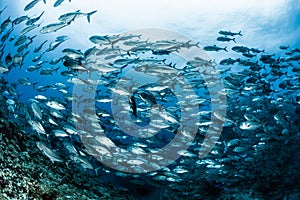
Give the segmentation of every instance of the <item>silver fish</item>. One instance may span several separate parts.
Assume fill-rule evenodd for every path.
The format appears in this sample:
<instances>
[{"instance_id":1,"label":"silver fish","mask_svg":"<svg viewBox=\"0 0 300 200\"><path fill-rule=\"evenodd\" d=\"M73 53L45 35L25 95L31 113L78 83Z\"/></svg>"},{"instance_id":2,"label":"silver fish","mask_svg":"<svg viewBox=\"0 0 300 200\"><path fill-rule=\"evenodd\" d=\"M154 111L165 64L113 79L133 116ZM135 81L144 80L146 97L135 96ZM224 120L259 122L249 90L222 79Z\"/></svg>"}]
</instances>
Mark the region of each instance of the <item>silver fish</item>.
<instances>
[{"instance_id":1,"label":"silver fish","mask_svg":"<svg viewBox=\"0 0 300 200\"><path fill-rule=\"evenodd\" d=\"M38 103L34 102L31 104L31 106L32 110L36 119L41 120L42 120L42 112Z\"/></svg>"},{"instance_id":2,"label":"silver fish","mask_svg":"<svg viewBox=\"0 0 300 200\"><path fill-rule=\"evenodd\" d=\"M29 119L29 123L36 132L40 134L46 134L46 132L43 127L41 123L36 121L30 120Z\"/></svg>"},{"instance_id":3,"label":"silver fish","mask_svg":"<svg viewBox=\"0 0 300 200\"><path fill-rule=\"evenodd\" d=\"M58 47L61 43L65 41L66 40L60 40L62 41L57 41L50 43L48 49L47 47L46 52L52 51Z\"/></svg>"},{"instance_id":4,"label":"silver fish","mask_svg":"<svg viewBox=\"0 0 300 200\"><path fill-rule=\"evenodd\" d=\"M39 66L31 65L32 66L28 66L26 70L28 72L32 72L37 70L41 68L43 66Z\"/></svg>"},{"instance_id":5,"label":"silver fish","mask_svg":"<svg viewBox=\"0 0 300 200\"><path fill-rule=\"evenodd\" d=\"M0 15L4 12L7 7L7 5L1 10L0 11Z\"/></svg>"},{"instance_id":6,"label":"silver fish","mask_svg":"<svg viewBox=\"0 0 300 200\"><path fill-rule=\"evenodd\" d=\"M9 71L10 70L6 67L7 66L2 63L0 63L0 74L4 73Z\"/></svg>"},{"instance_id":7,"label":"silver fish","mask_svg":"<svg viewBox=\"0 0 300 200\"><path fill-rule=\"evenodd\" d=\"M22 78L24 77L18 79L18 81L19 83L25 86L32 86L30 85L34 86L38 83L37 82L33 83L32 84L28 78Z\"/></svg>"},{"instance_id":8,"label":"silver fish","mask_svg":"<svg viewBox=\"0 0 300 200\"><path fill-rule=\"evenodd\" d=\"M43 45L49 40L46 40L43 42L38 46L34 49L34 53L40 52L39 51L42 49Z\"/></svg>"},{"instance_id":9,"label":"silver fish","mask_svg":"<svg viewBox=\"0 0 300 200\"><path fill-rule=\"evenodd\" d=\"M58 18L60 22L61 21L65 23L69 23L73 21L77 18L84 16L86 16L89 23L90 23L90 19L91 15L97 12L97 10L87 13L83 13L79 11L81 10L76 10L78 11L67 13L62 15Z\"/></svg>"},{"instance_id":10,"label":"silver fish","mask_svg":"<svg viewBox=\"0 0 300 200\"><path fill-rule=\"evenodd\" d=\"M16 42L15 41L14 46L18 46L23 44L29 40L31 43L33 40L37 35L30 37L28 37L24 35L23 35L21 36L20 36Z\"/></svg>"},{"instance_id":11,"label":"silver fish","mask_svg":"<svg viewBox=\"0 0 300 200\"><path fill-rule=\"evenodd\" d=\"M36 4L40 2L42 0L33 0L33 1L29 3L25 6L24 11L27 11L33 8ZM46 0L43 0L44 4L46 4Z\"/></svg>"},{"instance_id":12,"label":"silver fish","mask_svg":"<svg viewBox=\"0 0 300 200\"><path fill-rule=\"evenodd\" d=\"M72 59L84 59L84 56L82 52L74 49L68 48L64 49L62 51L63 54Z\"/></svg>"},{"instance_id":13,"label":"silver fish","mask_svg":"<svg viewBox=\"0 0 300 200\"><path fill-rule=\"evenodd\" d=\"M242 122L239 127L240 129L245 130L255 130L260 127L261 127L261 124L255 122L249 121L244 121L246 122Z\"/></svg>"},{"instance_id":14,"label":"silver fish","mask_svg":"<svg viewBox=\"0 0 300 200\"><path fill-rule=\"evenodd\" d=\"M44 68L40 71L40 75L52 75L54 71L57 72L60 67L56 67L58 68Z\"/></svg>"},{"instance_id":15,"label":"silver fish","mask_svg":"<svg viewBox=\"0 0 300 200\"><path fill-rule=\"evenodd\" d=\"M63 0L58 0L54 3L53 7L57 7L63 3L65 1ZM68 1L71 2L71 0Z\"/></svg>"},{"instance_id":16,"label":"silver fish","mask_svg":"<svg viewBox=\"0 0 300 200\"><path fill-rule=\"evenodd\" d=\"M40 141L36 142L37 147L50 159L52 163L57 162L63 162L63 160L59 155L59 154L47 146L42 142L38 142Z\"/></svg>"},{"instance_id":17,"label":"silver fish","mask_svg":"<svg viewBox=\"0 0 300 200\"><path fill-rule=\"evenodd\" d=\"M44 11L37 17L29 19L26 23L26 25L32 25L39 20L40 20L40 19L43 15L45 11Z\"/></svg>"},{"instance_id":18,"label":"silver fish","mask_svg":"<svg viewBox=\"0 0 300 200\"><path fill-rule=\"evenodd\" d=\"M62 22L57 22L59 23L55 23L47 25L43 27L42 28L40 31L40 33L44 34L48 33L55 32L69 25L68 23Z\"/></svg>"},{"instance_id":19,"label":"silver fish","mask_svg":"<svg viewBox=\"0 0 300 200\"><path fill-rule=\"evenodd\" d=\"M20 32L19 36L22 36L36 28L37 28L41 25L40 24L36 25L34 24L25 28Z\"/></svg>"},{"instance_id":20,"label":"silver fish","mask_svg":"<svg viewBox=\"0 0 300 200\"><path fill-rule=\"evenodd\" d=\"M16 25L22 23L24 21L29 19L30 18L26 15L27 16L21 16L17 18L14 20L13 19L13 24Z\"/></svg>"},{"instance_id":21,"label":"silver fish","mask_svg":"<svg viewBox=\"0 0 300 200\"><path fill-rule=\"evenodd\" d=\"M58 110L65 110L65 107L61 104L55 101L47 101L46 104L47 106L53 109Z\"/></svg>"},{"instance_id":22,"label":"silver fish","mask_svg":"<svg viewBox=\"0 0 300 200\"><path fill-rule=\"evenodd\" d=\"M2 23L0 29L1 29L1 33L3 33L8 26L11 26L12 28L12 24L13 25L11 20L10 17L10 16L3 22Z\"/></svg>"}]
</instances>

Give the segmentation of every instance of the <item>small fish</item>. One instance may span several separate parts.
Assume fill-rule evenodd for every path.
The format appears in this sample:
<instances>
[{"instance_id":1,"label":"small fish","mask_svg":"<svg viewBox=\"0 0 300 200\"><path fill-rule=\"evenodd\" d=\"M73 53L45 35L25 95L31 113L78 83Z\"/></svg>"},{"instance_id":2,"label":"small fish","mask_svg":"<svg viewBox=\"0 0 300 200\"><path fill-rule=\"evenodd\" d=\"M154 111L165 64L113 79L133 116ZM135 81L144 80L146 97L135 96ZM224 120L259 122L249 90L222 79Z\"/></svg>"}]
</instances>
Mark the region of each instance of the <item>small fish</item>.
<instances>
[{"instance_id":1,"label":"small fish","mask_svg":"<svg viewBox=\"0 0 300 200\"><path fill-rule=\"evenodd\" d=\"M70 48L65 48L67 49L63 49L62 52L64 55L72 59L76 59L74 60L78 59L81 60L79 59L84 59L84 57L83 53L79 50L72 49Z\"/></svg>"},{"instance_id":2,"label":"small fish","mask_svg":"<svg viewBox=\"0 0 300 200\"><path fill-rule=\"evenodd\" d=\"M18 46L23 44L29 40L31 42L33 42L33 40L37 35L30 37L28 37L24 35L20 36L14 44L14 46Z\"/></svg>"},{"instance_id":3,"label":"small fish","mask_svg":"<svg viewBox=\"0 0 300 200\"><path fill-rule=\"evenodd\" d=\"M60 58L56 58L52 59L49 63L51 65L55 65L61 61L62 60L61 56Z\"/></svg>"},{"instance_id":4,"label":"small fish","mask_svg":"<svg viewBox=\"0 0 300 200\"><path fill-rule=\"evenodd\" d=\"M26 25L30 26L28 25L32 25L39 20L40 20L40 19L43 15L45 11L43 11L38 17L32 18L27 21L26 24Z\"/></svg>"},{"instance_id":5,"label":"small fish","mask_svg":"<svg viewBox=\"0 0 300 200\"><path fill-rule=\"evenodd\" d=\"M41 24L37 25L34 24L25 28L20 32L19 36L22 36L36 28L38 28L40 25Z\"/></svg>"},{"instance_id":6,"label":"small fish","mask_svg":"<svg viewBox=\"0 0 300 200\"><path fill-rule=\"evenodd\" d=\"M26 70L27 72L31 72L36 71L42 67L43 66L39 66L31 65L32 66L28 66Z\"/></svg>"},{"instance_id":7,"label":"small fish","mask_svg":"<svg viewBox=\"0 0 300 200\"><path fill-rule=\"evenodd\" d=\"M226 50L227 47L222 48L215 45L211 46L205 46L203 49L206 51L217 51L217 52L221 50L223 50L227 52L227 48Z\"/></svg>"},{"instance_id":8,"label":"small fish","mask_svg":"<svg viewBox=\"0 0 300 200\"><path fill-rule=\"evenodd\" d=\"M145 92L141 92L140 91L139 96L143 101L153 105L157 104L157 102L155 98L151 93Z\"/></svg>"},{"instance_id":9,"label":"small fish","mask_svg":"<svg viewBox=\"0 0 300 200\"><path fill-rule=\"evenodd\" d=\"M254 53L262 53L263 52L264 54L265 50L260 50L255 48L251 48L250 51L252 51Z\"/></svg>"},{"instance_id":10,"label":"small fish","mask_svg":"<svg viewBox=\"0 0 300 200\"><path fill-rule=\"evenodd\" d=\"M14 20L13 19L13 24L16 25L21 23L26 20L30 19L27 15L25 16L21 16L17 18Z\"/></svg>"},{"instance_id":11,"label":"small fish","mask_svg":"<svg viewBox=\"0 0 300 200\"><path fill-rule=\"evenodd\" d=\"M56 42L65 41L69 39L69 37L64 35L60 36L57 36L55 40Z\"/></svg>"},{"instance_id":12,"label":"small fish","mask_svg":"<svg viewBox=\"0 0 300 200\"><path fill-rule=\"evenodd\" d=\"M65 110L66 108L61 104L55 101L47 101L46 104L47 106L53 109L58 110Z\"/></svg>"},{"instance_id":13,"label":"small fish","mask_svg":"<svg viewBox=\"0 0 300 200\"><path fill-rule=\"evenodd\" d=\"M282 45L278 47L282 50L286 50L290 47L287 45Z\"/></svg>"},{"instance_id":14,"label":"small fish","mask_svg":"<svg viewBox=\"0 0 300 200\"><path fill-rule=\"evenodd\" d=\"M43 45L49 40L46 40L43 42L38 46L34 49L34 53L40 52L39 51L42 49Z\"/></svg>"},{"instance_id":15,"label":"small fish","mask_svg":"<svg viewBox=\"0 0 300 200\"><path fill-rule=\"evenodd\" d=\"M38 61L43 57L44 53L42 53L38 55L32 59L33 62L37 62Z\"/></svg>"},{"instance_id":16,"label":"small fish","mask_svg":"<svg viewBox=\"0 0 300 200\"><path fill-rule=\"evenodd\" d=\"M242 122L239 127L240 129L245 130L255 130L259 128L260 126L261 128L261 124L255 122L249 121L244 121L246 122Z\"/></svg>"},{"instance_id":17,"label":"small fish","mask_svg":"<svg viewBox=\"0 0 300 200\"><path fill-rule=\"evenodd\" d=\"M34 117L39 120L42 120L42 112L38 103L37 102L33 102L31 105L32 110L34 114Z\"/></svg>"},{"instance_id":18,"label":"small fish","mask_svg":"<svg viewBox=\"0 0 300 200\"><path fill-rule=\"evenodd\" d=\"M63 71L60 73L62 76L69 77L73 77L77 76L76 72L74 72L70 70L65 70L67 71Z\"/></svg>"},{"instance_id":19,"label":"small fish","mask_svg":"<svg viewBox=\"0 0 300 200\"><path fill-rule=\"evenodd\" d=\"M257 62L250 62L249 60L245 60L239 59L239 61L238 61L240 65L247 66L255 66L259 63Z\"/></svg>"},{"instance_id":20,"label":"small fish","mask_svg":"<svg viewBox=\"0 0 300 200\"><path fill-rule=\"evenodd\" d=\"M8 26L11 26L12 29L12 22L10 18L10 16L4 21L3 21L0 27L1 31L2 34Z\"/></svg>"},{"instance_id":21,"label":"small fish","mask_svg":"<svg viewBox=\"0 0 300 200\"><path fill-rule=\"evenodd\" d=\"M37 95L33 98L39 100L47 100L47 97L46 97L42 95Z\"/></svg>"},{"instance_id":22,"label":"small fish","mask_svg":"<svg viewBox=\"0 0 300 200\"><path fill-rule=\"evenodd\" d=\"M6 103L9 105L15 105L15 101L12 99L7 99Z\"/></svg>"},{"instance_id":23,"label":"small fish","mask_svg":"<svg viewBox=\"0 0 300 200\"><path fill-rule=\"evenodd\" d=\"M57 7L63 3L65 1L63 0L58 0L54 3L53 7ZM71 0L68 1L71 2Z\"/></svg>"},{"instance_id":24,"label":"small fish","mask_svg":"<svg viewBox=\"0 0 300 200\"><path fill-rule=\"evenodd\" d=\"M25 44L24 44L18 47L17 52L19 53L23 51L28 48L28 46L32 43L30 42Z\"/></svg>"},{"instance_id":25,"label":"small fish","mask_svg":"<svg viewBox=\"0 0 300 200\"><path fill-rule=\"evenodd\" d=\"M260 61L261 61L266 64L271 64L275 62L276 60L272 57L276 55L275 54L271 54L273 55L262 55L260 59Z\"/></svg>"},{"instance_id":26,"label":"small fish","mask_svg":"<svg viewBox=\"0 0 300 200\"><path fill-rule=\"evenodd\" d=\"M256 56L255 54L247 53L242 53L242 55L248 58L252 58Z\"/></svg>"},{"instance_id":27,"label":"small fish","mask_svg":"<svg viewBox=\"0 0 300 200\"><path fill-rule=\"evenodd\" d=\"M92 43L101 45L106 45L111 44L111 42L106 34L106 36L93 35L95 36L91 36L89 39Z\"/></svg>"},{"instance_id":28,"label":"small fish","mask_svg":"<svg viewBox=\"0 0 300 200\"><path fill-rule=\"evenodd\" d=\"M47 25L43 27L42 28L40 31L40 33L44 34L48 33L55 32L69 25L69 23L61 22L57 22L59 23L55 23Z\"/></svg>"},{"instance_id":29,"label":"small fish","mask_svg":"<svg viewBox=\"0 0 300 200\"><path fill-rule=\"evenodd\" d=\"M15 66L20 65L20 66L23 65L24 57L25 59L26 54L21 55L23 54L18 54L14 56L12 61Z\"/></svg>"},{"instance_id":30,"label":"small fish","mask_svg":"<svg viewBox=\"0 0 300 200\"><path fill-rule=\"evenodd\" d=\"M57 72L60 67L56 67L58 68L44 68L40 71L40 75L52 75L55 70L56 74Z\"/></svg>"},{"instance_id":31,"label":"small fish","mask_svg":"<svg viewBox=\"0 0 300 200\"><path fill-rule=\"evenodd\" d=\"M235 38L223 37L218 37L217 40L223 42L228 42L232 41L236 43Z\"/></svg>"},{"instance_id":32,"label":"small fish","mask_svg":"<svg viewBox=\"0 0 300 200\"><path fill-rule=\"evenodd\" d=\"M41 123L36 121L30 120L28 121L29 123L32 127L37 133L46 135L46 132L44 128Z\"/></svg>"},{"instance_id":33,"label":"small fish","mask_svg":"<svg viewBox=\"0 0 300 200\"><path fill-rule=\"evenodd\" d=\"M2 63L0 63L0 74L4 73L9 71L10 70L6 67L7 66Z\"/></svg>"},{"instance_id":34,"label":"small fish","mask_svg":"<svg viewBox=\"0 0 300 200\"><path fill-rule=\"evenodd\" d=\"M42 0L33 0L33 1L29 3L25 6L24 11L27 11L33 8L36 4L40 2ZM45 2L47 1L43 0L45 4Z\"/></svg>"},{"instance_id":35,"label":"small fish","mask_svg":"<svg viewBox=\"0 0 300 200\"><path fill-rule=\"evenodd\" d=\"M59 129L53 131L53 132L56 137L69 137L69 136L65 131L61 130L57 130Z\"/></svg>"},{"instance_id":36,"label":"small fish","mask_svg":"<svg viewBox=\"0 0 300 200\"><path fill-rule=\"evenodd\" d=\"M152 50L152 54L157 55L168 55L172 52L171 51L162 49L158 49L156 50Z\"/></svg>"},{"instance_id":37,"label":"small fish","mask_svg":"<svg viewBox=\"0 0 300 200\"><path fill-rule=\"evenodd\" d=\"M39 142L36 142L37 147L50 159L52 163L57 162L63 162L63 160L56 151L55 151L48 147L45 143L41 142L37 141Z\"/></svg>"},{"instance_id":38,"label":"small fish","mask_svg":"<svg viewBox=\"0 0 300 200\"><path fill-rule=\"evenodd\" d=\"M7 8L7 4L1 11L0 9L0 15L2 15L2 14L5 10Z\"/></svg>"},{"instance_id":39,"label":"small fish","mask_svg":"<svg viewBox=\"0 0 300 200\"><path fill-rule=\"evenodd\" d=\"M90 19L91 15L92 15L97 12L97 10L87 13L83 13L79 11L81 10L77 10L77 11L64 14L59 17L58 20L63 22L65 23L69 23L73 21L77 18L79 17L86 16L89 23L90 23Z\"/></svg>"},{"instance_id":40,"label":"small fish","mask_svg":"<svg viewBox=\"0 0 300 200\"><path fill-rule=\"evenodd\" d=\"M233 36L238 35L242 36L241 31L240 31L237 33L236 33L229 31L221 31L223 30L219 31L219 34L227 36Z\"/></svg>"},{"instance_id":41,"label":"small fish","mask_svg":"<svg viewBox=\"0 0 300 200\"><path fill-rule=\"evenodd\" d=\"M57 48L60 44L64 42L66 40L61 40L63 41L58 41L52 42L50 43L48 49L47 47L46 52L48 52L52 51Z\"/></svg>"},{"instance_id":42,"label":"small fish","mask_svg":"<svg viewBox=\"0 0 300 200\"><path fill-rule=\"evenodd\" d=\"M68 58L69 59L65 59L65 62L64 60L63 65L69 68L70 69L77 70L81 70L86 71L86 69L82 64L80 60L76 60Z\"/></svg>"},{"instance_id":43,"label":"small fish","mask_svg":"<svg viewBox=\"0 0 300 200\"><path fill-rule=\"evenodd\" d=\"M239 53L246 53L250 51L251 50L247 47L243 46L235 46L231 48L233 49L232 50Z\"/></svg>"},{"instance_id":44,"label":"small fish","mask_svg":"<svg viewBox=\"0 0 300 200\"><path fill-rule=\"evenodd\" d=\"M11 33L14 29L12 28L8 31L6 31L8 32L1 37L1 42L4 43L7 39Z\"/></svg>"},{"instance_id":45,"label":"small fish","mask_svg":"<svg viewBox=\"0 0 300 200\"><path fill-rule=\"evenodd\" d=\"M22 77L18 79L18 82L24 86L31 86L31 84L34 88L36 84L37 86L37 82L33 83L31 83L31 82L28 78L24 78Z\"/></svg>"},{"instance_id":46,"label":"small fish","mask_svg":"<svg viewBox=\"0 0 300 200\"><path fill-rule=\"evenodd\" d=\"M220 61L220 65L231 65L239 61L237 60L239 59L235 59L229 58L228 59L224 59Z\"/></svg>"}]
</instances>

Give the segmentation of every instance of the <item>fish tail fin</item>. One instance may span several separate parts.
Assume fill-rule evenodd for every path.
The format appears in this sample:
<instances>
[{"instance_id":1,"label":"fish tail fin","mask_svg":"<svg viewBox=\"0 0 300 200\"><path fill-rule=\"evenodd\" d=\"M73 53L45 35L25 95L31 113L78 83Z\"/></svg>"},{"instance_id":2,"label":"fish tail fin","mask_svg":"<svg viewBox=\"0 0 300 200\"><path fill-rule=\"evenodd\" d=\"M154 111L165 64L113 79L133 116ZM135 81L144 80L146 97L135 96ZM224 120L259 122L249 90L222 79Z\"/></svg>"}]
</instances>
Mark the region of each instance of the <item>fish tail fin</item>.
<instances>
[{"instance_id":1,"label":"fish tail fin","mask_svg":"<svg viewBox=\"0 0 300 200\"><path fill-rule=\"evenodd\" d=\"M32 43L34 38L38 36L36 35L32 36L30 39L30 43Z\"/></svg>"},{"instance_id":2,"label":"fish tail fin","mask_svg":"<svg viewBox=\"0 0 300 200\"><path fill-rule=\"evenodd\" d=\"M232 39L235 44L236 42L235 38L234 37L233 39Z\"/></svg>"},{"instance_id":3,"label":"fish tail fin","mask_svg":"<svg viewBox=\"0 0 300 200\"><path fill-rule=\"evenodd\" d=\"M39 83L37 82L33 83L32 84L33 88L35 89L35 86Z\"/></svg>"},{"instance_id":4,"label":"fish tail fin","mask_svg":"<svg viewBox=\"0 0 300 200\"><path fill-rule=\"evenodd\" d=\"M243 36L241 33L241 30L240 32L239 30L238 35Z\"/></svg>"},{"instance_id":5,"label":"fish tail fin","mask_svg":"<svg viewBox=\"0 0 300 200\"><path fill-rule=\"evenodd\" d=\"M44 11L40 14L39 18L46 12Z\"/></svg>"},{"instance_id":6,"label":"fish tail fin","mask_svg":"<svg viewBox=\"0 0 300 200\"><path fill-rule=\"evenodd\" d=\"M23 94L22 92L21 94L17 94L17 99L20 100L20 98Z\"/></svg>"},{"instance_id":7,"label":"fish tail fin","mask_svg":"<svg viewBox=\"0 0 300 200\"><path fill-rule=\"evenodd\" d=\"M200 42L198 42L194 45L199 48L199 46Z\"/></svg>"},{"instance_id":8,"label":"fish tail fin","mask_svg":"<svg viewBox=\"0 0 300 200\"><path fill-rule=\"evenodd\" d=\"M90 16L98 11L96 10L94 11L93 11L87 14L87 19L90 24Z\"/></svg>"},{"instance_id":9,"label":"fish tail fin","mask_svg":"<svg viewBox=\"0 0 300 200\"><path fill-rule=\"evenodd\" d=\"M56 74L57 72L60 67L57 67L55 70Z\"/></svg>"},{"instance_id":10,"label":"fish tail fin","mask_svg":"<svg viewBox=\"0 0 300 200\"><path fill-rule=\"evenodd\" d=\"M228 52L227 47L227 45L224 49L224 51Z\"/></svg>"}]
</instances>

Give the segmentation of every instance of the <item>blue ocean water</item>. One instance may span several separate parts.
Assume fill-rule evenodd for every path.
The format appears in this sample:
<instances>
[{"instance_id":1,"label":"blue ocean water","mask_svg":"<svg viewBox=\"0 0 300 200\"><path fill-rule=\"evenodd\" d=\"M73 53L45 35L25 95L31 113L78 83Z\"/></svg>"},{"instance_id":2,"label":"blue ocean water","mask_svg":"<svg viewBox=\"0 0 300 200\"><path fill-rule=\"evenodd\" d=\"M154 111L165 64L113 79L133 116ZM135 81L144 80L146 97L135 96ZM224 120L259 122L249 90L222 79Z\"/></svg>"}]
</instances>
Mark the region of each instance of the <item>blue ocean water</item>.
<instances>
[{"instance_id":1,"label":"blue ocean water","mask_svg":"<svg viewBox=\"0 0 300 200\"><path fill-rule=\"evenodd\" d=\"M102 131L122 148L129 149L137 154L152 153L174 140L176 133L182 125L178 121L183 118L178 105L181 100L173 91L165 89L152 89L166 86L161 83L154 85L149 84L162 79L176 77L170 72L159 72L148 69L158 79L135 72L122 81L126 90L118 90L117 81L130 70L138 67L140 62L147 59L146 66L159 64L174 68L194 86L192 91L200 97L199 109L190 114L191 118L195 115L200 122L189 126L199 126L196 138L190 144L189 150L180 152L181 158L155 174L147 175L147 180L154 177L159 181L179 182L178 187L187 179L194 176L185 176L186 172L197 171L198 166L206 166L208 175L203 179L216 181L214 188L222 187L222 191L231 191L235 182L224 183L231 178L235 179L255 176L249 170L255 159L264 153L258 149L266 143L273 147L272 140L287 141L299 138L299 89L300 5L298 0L261 1L251 0L246 2L234 1L190 1L179 2L159 1L144 2L136 1L115 1L111 2L91 0L84 2L78 0L64 1L57 7L53 6L56 1L40 1L26 12L24 8L31 1L2 0L0 4L2 25L6 19L13 20L21 16L28 16L27 20L18 24L10 23L7 28L1 27L1 37L11 30L8 38L3 40L1 47L1 61L10 71L1 74L2 80L2 97L5 103L10 99L14 100L14 110L7 113L9 119L23 126L25 130L40 137L43 142L52 150L61 151L60 158L65 162L71 160L82 163L85 158L92 167L82 167L88 169L99 168L103 164L88 156L93 156L92 150L82 153L74 143L84 139L65 131L68 135L66 140L54 135L55 130L64 130L65 125L77 126L73 124L82 119L73 113L77 98L74 99L74 82L70 82L70 77L61 75L64 71L72 72L75 79L80 71L65 63L68 59L85 67L81 60L71 57L89 53L85 50L95 47L113 51L106 54L112 56L120 54L119 58L126 64L115 64L107 66L122 69L120 73L114 71L101 74L101 83L84 88L75 94L89 105L95 106L101 128L89 127L85 130ZM185 36L193 42L184 45L193 45L203 52L203 48L216 45L227 50L207 50L208 62L214 63L224 83L227 105L207 99L215 93L203 86L203 77L196 75L181 58L174 56L172 48L163 53L156 53L154 46L142 53L125 51L117 46L123 33L142 28L170 30ZM115 121L109 99L113 98L114 88L116 93L125 92L125 101L119 103L133 120L143 128L151 124L151 110L156 103L162 107L154 111L170 123L166 126L160 121L154 121L156 128L161 129L157 135L148 140L126 135L126 131L120 129ZM224 122L223 131L214 126L215 131L222 131L221 139L216 142L217 147L205 158L195 158L208 129L209 121L214 119ZM31 37L36 36L28 47L18 53L15 43L20 37L20 32L31 25L25 25L28 20L38 16L43 12L41 19L34 23L37 27L24 35ZM72 12L76 14L61 29L45 34L41 33L42 28L50 24L61 22L59 16ZM37 100L39 107L42 111L43 119L38 119L32 105L37 95L44 95L48 100ZM121 177L140 178L138 169L130 176L105 166L103 172L111 171ZM8 56L25 55L22 65L5 61ZM90 37L95 35L103 36L101 42L112 44L112 48L99 45L91 41ZM75 146L76 156L59 143L53 145L56 139ZM226 110L225 120L212 110L213 103ZM123 41L140 42L133 47L140 47L149 43L138 36ZM54 51L46 51L61 36L68 36ZM37 126L28 123L31 119L44 127L46 134L39 133ZM53 108L46 103L51 101L63 105L66 109ZM89 110L82 107L81 113L90 120ZM28 71L28 66L39 66L39 61L41 68L32 72ZM184 96L185 89L179 84L174 87ZM42 75L41 71L48 68L54 69L49 75ZM239 167L234 165L245 160L252 164ZM74 52L69 55L62 53L65 48L71 48ZM50 112L57 109L63 117L56 117ZM232 50L236 46L247 48L245 52ZM235 61L230 64L220 64L229 57ZM47 40L40 51L34 53L34 49ZM136 91L128 101L126 91ZM141 82L145 85L138 88L132 80L134 76L134 81ZM218 41L218 37L230 38L230 42ZM88 22L86 14L96 10ZM53 59L63 58L56 64L49 64ZM29 85L23 84L20 78L29 79ZM58 125L48 123L49 115ZM90 104L88 99L95 97L96 101ZM290 193L282 192L282 196L287 198ZM229 35L219 34L222 30L227 31ZM174 42L174 38L170 37L167 44ZM33 60L42 54L42 58L35 62ZM95 89L97 95L93 95L91 87ZM140 163L134 159L128 163ZM12 89L17 90L17 95L13 94ZM223 176L218 181L217 175ZM145 135L153 131L149 129ZM292 145L290 149L298 149ZM90 97L83 96L88 93Z\"/></svg>"}]
</instances>

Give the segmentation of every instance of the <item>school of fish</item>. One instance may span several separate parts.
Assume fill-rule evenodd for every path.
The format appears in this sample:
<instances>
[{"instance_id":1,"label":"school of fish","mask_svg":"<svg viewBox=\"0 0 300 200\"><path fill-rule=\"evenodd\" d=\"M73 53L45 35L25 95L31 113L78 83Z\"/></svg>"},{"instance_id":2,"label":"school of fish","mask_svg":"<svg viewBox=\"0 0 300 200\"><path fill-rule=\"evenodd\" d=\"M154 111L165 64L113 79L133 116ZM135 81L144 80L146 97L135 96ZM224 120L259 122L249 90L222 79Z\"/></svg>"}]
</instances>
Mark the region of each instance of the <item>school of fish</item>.
<instances>
[{"instance_id":1,"label":"school of fish","mask_svg":"<svg viewBox=\"0 0 300 200\"><path fill-rule=\"evenodd\" d=\"M6 119L22 127L26 132L39 138L35 145L53 162L63 162L68 166L79 165L85 170L94 172L96 175L110 173L123 177L149 177L153 180L173 183L185 181L200 169L204 170L207 175L218 174L222 183L229 187L237 180L248 176L247 171L264 149L269 148L274 140L289 143L299 136L300 122L300 48L292 48L287 45L278 46L278 53L269 53L267 49L261 49L238 45L238 39L245 33L220 30L215 44L202 47L208 53L221 51L234 53L236 57L222 58L218 60L205 60L198 57L187 61L183 67L172 61L172 56L183 49L200 48L201 43L194 43L190 41L165 40L155 41L142 40L140 35L90 35L89 39L91 48L85 50L74 47L60 47L65 41L73 39L66 35L59 35L59 31L76 22L77 18L86 17L88 26L93 23L91 19L97 10L85 12L78 10L60 15L55 23L45 24L42 21L45 11L31 17L25 14L14 19L6 13L6 6L0 10L1 21L0 70L1 75L0 88L1 116ZM93 158L93 153L83 147L80 137L81 132L76 128L75 124L84 120L92 124L96 122L98 126L92 126L87 129L96 132L103 132L118 146L136 154L136 160L128 160L128 165L141 166L147 161L139 159L139 155L156 151L170 142L180 128L180 121L189 119L182 117L180 109L181 104L199 106L196 116L199 120L194 126L199 130L189 149L176 152L181 156L176 162L156 171L145 175L139 174L132 175L112 170L104 166ZM225 89L220 91L214 91L219 95L225 95L227 112L221 139L217 143L212 152L202 159L198 158L200 147L209 126L213 125L212 118L219 120L218 112L211 112L211 105L214 101L214 94L207 91L207 86L218 88L213 78L207 83L201 77L199 71L209 76L215 69L220 73ZM110 109L113 93L126 97L124 101L118 102L138 125L150 125L149 134L159 129L161 130L156 136L148 138L136 138L126 135L118 126ZM165 77L171 77L165 85L151 83L135 89L133 79L123 80L124 88L114 87L128 68L138 73L150 74L163 81ZM169 86L178 81L178 74L190 82L197 95L193 96L175 95ZM83 96L74 97L71 90L75 84L97 85L95 98L87 98ZM72 112L72 106L94 100L97 119L91 118L87 107L86 116L79 116ZM110 143L100 137L95 137L98 143L104 144L97 149L103 154L112 156L109 151ZM41 34L55 34L56 40L47 39L42 42L36 42ZM35 0L26 5L24 12L33 9L36 4L47 1ZM79 74L97 74L101 79L96 81L90 77L83 80ZM58 7L67 2L57 0L53 6ZM41 85L39 79L49 79L49 84ZM22 99L28 90L33 96L28 99ZM53 51L60 52L61 57L51 57ZM163 158L158 156L153 158L158 163L163 162ZM59 81L51 83L52 77L60 77ZM236 170L234 175L228 172L232 167ZM14 81L6 79L14 73ZM150 112L157 117L150 121ZM160 105L161 108L152 110L154 105ZM23 70L20 77L17 70ZM239 69L233 72L233 67Z\"/></svg>"}]
</instances>

